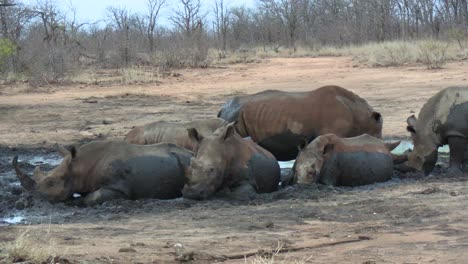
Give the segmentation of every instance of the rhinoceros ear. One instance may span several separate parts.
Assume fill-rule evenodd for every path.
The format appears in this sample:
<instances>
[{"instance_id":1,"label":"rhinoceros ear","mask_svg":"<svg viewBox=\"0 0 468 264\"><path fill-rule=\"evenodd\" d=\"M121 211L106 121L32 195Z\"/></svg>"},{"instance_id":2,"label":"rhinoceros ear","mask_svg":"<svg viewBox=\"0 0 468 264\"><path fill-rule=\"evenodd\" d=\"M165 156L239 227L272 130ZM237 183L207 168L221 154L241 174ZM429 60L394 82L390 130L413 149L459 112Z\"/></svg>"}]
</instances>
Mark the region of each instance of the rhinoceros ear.
<instances>
[{"instance_id":1,"label":"rhinoceros ear","mask_svg":"<svg viewBox=\"0 0 468 264\"><path fill-rule=\"evenodd\" d=\"M407 127L407 131L411 132L412 133L416 133L415 127L417 122L417 118L413 115L407 118L407 122L408 126Z\"/></svg>"},{"instance_id":2,"label":"rhinoceros ear","mask_svg":"<svg viewBox=\"0 0 468 264\"><path fill-rule=\"evenodd\" d=\"M371 115L371 116L374 120L378 122L382 122L382 117L380 113L378 112L373 112Z\"/></svg>"},{"instance_id":3,"label":"rhinoceros ear","mask_svg":"<svg viewBox=\"0 0 468 264\"><path fill-rule=\"evenodd\" d=\"M297 147L298 149L298 151L300 151L305 148L308 144L308 140L304 138L301 138L299 143Z\"/></svg>"},{"instance_id":4,"label":"rhinoceros ear","mask_svg":"<svg viewBox=\"0 0 468 264\"><path fill-rule=\"evenodd\" d=\"M73 160L75 158L77 154L77 150L75 146L72 146L70 150L71 156Z\"/></svg>"},{"instance_id":5,"label":"rhinoceros ear","mask_svg":"<svg viewBox=\"0 0 468 264\"><path fill-rule=\"evenodd\" d=\"M70 150L69 152L66 148L63 148L65 147L58 145L56 142L55 147L59 154L63 157L68 156L66 155L70 154Z\"/></svg>"},{"instance_id":6,"label":"rhinoceros ear","mask_svg":"<svg viewBox=\"0 0 468 264\"><path fill-rule=\"evenodd\" d=\"M188 130L187 128L189 138L194 141L197 142L201 142L203 140L203 136L200 134L198 132L196 128L189 128Z\"/></svg>"},{"instance_id":7,"label":"rhinoceros ear","mask_svg":"<svg viewBox=\"0 0 468 264\"><path fill-rule=\"evenodd\" d=\"M227 140L228 139L234 135L236 131L234 127L234 123L231 123L227 125L226 128L224 135L222 137L223 141Z\"/></svg>"},{"instance_id":8,"label":"rhinoceros ear","mask_svg":"<svg viewBox=\"0 0 468 264\"><path fill-rule=\"evenodd\" d=\"M326 155L330 153L334 150L334 144L332 143L327 143L324 147L323 151L323 155Z\"/></svg>"}]
</instances>

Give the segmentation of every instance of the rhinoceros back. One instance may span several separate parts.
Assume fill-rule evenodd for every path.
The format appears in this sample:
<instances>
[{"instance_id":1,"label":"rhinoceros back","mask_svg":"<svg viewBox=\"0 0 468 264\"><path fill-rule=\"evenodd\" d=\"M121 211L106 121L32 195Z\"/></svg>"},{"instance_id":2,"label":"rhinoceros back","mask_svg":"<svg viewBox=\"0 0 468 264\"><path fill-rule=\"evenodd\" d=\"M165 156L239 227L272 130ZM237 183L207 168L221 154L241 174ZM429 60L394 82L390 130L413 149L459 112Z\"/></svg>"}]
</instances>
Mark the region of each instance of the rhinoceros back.
<instances>
[{"instance_id":1,"label":"rhinoceros back","mask_svg":"<svg viewBox=\"0 0 468 264\"><path fill-rule=\"evenodd\" d=\"M387 154L375 152L345 152L333 153L330 158L326 160L321 171L318 182L329 185L348 186L356 186L370 184L377 182L382 182L388 180L393 174L393 162L391 157Z\"/></svg>"},{"instance_id":2,"label":"rhinoceros back","mask_svg":"<svg viewBox=\"0 0 468 264\"><path fill-rule=\"evenodd\" d=\"M450 87L443 91L439 98L439 101L437 105L435 121L435 132L439 133L442 139L444 139L449 136L453 136L468 137L468 87ZM443 140L443 144L448 143Z\"/></svg>"},{"instance_id":3,"label":"rhinoceros back","mask_svg":"<svg viewBox=\"0 0 468 264\"><path fill-rule=\"evenodd\" d=\"M278 162L274 158L268 157L260 153L253 154L248 163L249 171L249 176L250 180L256 188L257 193L266 193L275 191L278 189L278 185L280 181L280 176L281 171Z\"/></svg>"},{"instance_id":4,"label":"rhinoceros back","mask_svg":"<svg viewBox=\"0 0 468 264\"><path fill-rule=\"evenodd\" d=\"M109 188L118 190L126 194L129 199L149 198L166 199L178 198L182 195L181 191L184 185L184 168L180 166L180 163L176 157L171 155L166 156L148 155L133 157L127 160L117 160L111 163L113 174L113 183L109 184Z\"/></svg>"},{"instance_id":5,"label":"rhinoceros back","mask_svg":"<svg viewBox=\"0 0 468 264\"><path fill-rule=\"evenodd\" d=\"M226 103L219 112L217 116L218 117L223 119L230 123L236 121L240 110L242 106L239 101L239 97L235 97L227 102Z\"/></svg>"}]
</instances>

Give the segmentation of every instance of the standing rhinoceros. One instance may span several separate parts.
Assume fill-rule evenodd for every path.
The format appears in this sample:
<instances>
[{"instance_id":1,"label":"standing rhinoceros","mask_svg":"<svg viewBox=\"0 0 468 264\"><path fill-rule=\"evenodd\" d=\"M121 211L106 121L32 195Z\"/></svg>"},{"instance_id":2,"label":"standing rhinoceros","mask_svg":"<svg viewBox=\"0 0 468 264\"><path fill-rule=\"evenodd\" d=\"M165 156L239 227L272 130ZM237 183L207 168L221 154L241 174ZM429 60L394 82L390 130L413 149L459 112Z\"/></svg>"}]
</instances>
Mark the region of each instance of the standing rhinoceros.
<instances>
[{"instance_id":1,"label":"standing rhinoceros","mask_svg":"<svg viewBox=\"0 0 468 264\"><path fill-rule=\"evenodd\" d=\"M141 126L134 127L126 136L124 140L130 143L135 144L143 145L161 143L172 143L180 146L192 151L195 144L187 135L187 129L191 128L195 128L203 134L209 134L213 132L218 128L227 124L227 122L219 118L211 118L204 120L198 120L189 122L179 123L162 121L158 121Z\"/></svg>"},{"instance_id":2,"label":"standing rhinoceros","mask_svg":"<svg viewBox=\"0 0 468 264\"><path fill-rule=\"evenodd\" d=\"M355 186L369 184L388 180L393 174L394 164L404 162L406 156L399 156L393 155L390 151L397 147L400 142L392 143L386 143L381 140L366 134L357 137L349 138L341 138L333 134L326 134L318 137L300 151L293 167L294 179L297 183L306 184L317 182L329 185Z\"/></svg>"},{"instance_id":3,"label":"standing rhinoceros","mask_svg":"<svg viewBox=\"0 0 468 264\"><path fill-rule=\"evenodd\" d=\"M325 86L316 90L305 92L298 92L284 93L262 100L247 102L240 111L235 127L239 134L243 137L250 137L261 146L269 151L280 161L295 159L298 153L297 146L301 144L304 140L309 142L318 136L328 133L333 133L341 137L351 137L366 134L381 138L383 120L380 113L374 111L372 107L363 99L351 92L338 86Z\"/></svg>"},{"instance_id":4,"label":"standing rhinoceros","mask_svg":"<svg viewBox=\"0 0 468 264\"><path fill-rule=\"evenodd\" d=\"M36 191L45 196L49 201L54 202L66 201L72 197L74 193L82 194L83 198L82 202L86 205L101 203L108 200L119 198L131 199L148 198L169 199L181 196L181 191L184 185L185 173L193 153L177 145L164 143L143 146L130 144L125 142L104 142L94 141L77 148L73 147L69 150L59 146L58 151L64 158L61 164L45 175L37 166L32 179L21 172L17 163L17 156L13 161L13 165L23 187L29 190Z\"/></svg>"},{"instance_id":5,"label":"standing rhinoceros","mask_svg":"<svg viewBox=\"0 0 468 264\"><path fill-rule=\"evenodd\" d=\"M443 145L448 144L450 149L450 174L460 174L464 159L464 155L468 141L468 87L449 87L439 92L432 97L425 103L420 112L418 118L413 115L406 120L408 124L407 129L411 134L414 145L413 151L409 153L408 158L407 166L427 174L432 171L436 163L438 156L438 148Z\"/></svg>"},{"instance_id":6,"label":"standing rhinoceros","mask_svg":"<svg viewBox=\"0 0 468 264\"><path fill-rule=\"evenodd\" d=\"M247 102L256 101L267 99L275 96L284 94L285 92L277 90L266 90L254 94L241 96L237 96L231 99L225 103L218 113L218 117L223 119L230 123L236 121L239 113L242 108Z\"/></svg>"},{"instance_id":7,"label":"standing rhinoceros","mask_svg":"<svg viewBox=\"0 0 468 264\"><path fill-rule=\"evenodd\" d=\"M256 192L261 193L272 192L277 190L280 179L280 169L278 163L272 154L262 148L249 140L242 139L236 132L232 124L220 128L210 135L201 136L196 129L189 129L189 135L195 140L199 142L195 149L195 156L192 158L190 167L187 172L187 181L182 191L184 197L194 199L205 199L219 191L228 188L232 190L237 189L245 190L252 186Z\"/></svg>"}]
</instances>

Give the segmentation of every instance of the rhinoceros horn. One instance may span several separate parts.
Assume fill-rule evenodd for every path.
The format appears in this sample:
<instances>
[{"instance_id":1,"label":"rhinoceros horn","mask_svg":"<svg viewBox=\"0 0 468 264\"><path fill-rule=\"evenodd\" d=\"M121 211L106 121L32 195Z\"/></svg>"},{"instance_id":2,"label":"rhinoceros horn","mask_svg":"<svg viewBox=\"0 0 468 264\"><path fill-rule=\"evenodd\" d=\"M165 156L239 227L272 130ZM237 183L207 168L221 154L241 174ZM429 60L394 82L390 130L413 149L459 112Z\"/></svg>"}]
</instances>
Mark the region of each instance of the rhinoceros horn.
<instances>
[{"instance_id":1,"label":"rhinoceros horn","mask_svg":"<svg viewBox=\"0 0 468 264\"><path fill-rule=\"evenodd\" d=\"M395 149L397 147L398 147L401 142L402 141L395 141L397 142L389 143L385 143L385 145L389 151L391 151Z\"/></svg>"},{"instance_id":2,"label":"rhinoceros horn","mask_svg":"<svg viewBox=\"0 0 468 264\"><path fill-rule=\"evenodd\" d=\"M12 164L16 172L18 179L20 180L21 186L27 190L34 190L36 185L36 182L27 175L21 171L18 165L18 156L15 156L12 162Z\"/></svg>"}]
</instances>

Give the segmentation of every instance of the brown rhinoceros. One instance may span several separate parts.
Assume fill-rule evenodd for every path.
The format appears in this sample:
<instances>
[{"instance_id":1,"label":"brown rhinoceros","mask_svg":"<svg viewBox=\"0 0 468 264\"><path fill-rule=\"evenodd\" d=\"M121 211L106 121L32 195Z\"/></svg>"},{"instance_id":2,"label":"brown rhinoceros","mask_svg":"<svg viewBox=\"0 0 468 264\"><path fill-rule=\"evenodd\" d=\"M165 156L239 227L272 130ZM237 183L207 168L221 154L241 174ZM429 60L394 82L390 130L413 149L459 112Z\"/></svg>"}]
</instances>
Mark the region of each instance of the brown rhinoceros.
<instances>
[{"instance_id":1,"label":"brown rhinoceros","mask_svg":"<svg viewBox=\"0 0 468 264\"><path fill-rule=\"evenodd\" d=\"M267 99L275 96L287 93L282 91L276 90L265 90L263 91L249 95L237 96L231 99L225 103L218 113L218 117L223 119L230 123L236 121L239 113L242 108L247 102L256 101Z\"/></svg>"},{"instance_id":2,"label":"brown rhinoceros","mask_svg":"<svg viewBox=\"0 0 468 264\"><path fill-rule=\"evenodd\" d=\"M421 171L427 174L432 171L437 161L438 155L438 148L443 145L448 144L450 149L450 174L460 174L464 159L465 152L468 141L468 87L449 87L439 92L433 96L425 103L420 112L418 118L413 115L406 120L408 124L407 129L411 134L414 145L413 151L409 153L408 158L407 166L416 170Z\"/></svg>"},{"instance_id":3,"label":"brown rhinoceros","mask_svg":"<svg viewBox=\"0 0 468 264\"><path fill-rule=\"evenodd\" d=\"M383 120L380 113L374 111L372 107L363 99L351 92L338 86L325 86L316 90L305 92L297 92L285 93L263 100L247 102L240 111L235 127L239 134L243 137L249 136L261 146L269 151L280 161L295 159L298 153L297 146L301 144L304 140L309 142L318 136L332 132L340 137L350 137L367 134L381 139Z\"/></svg>"},{"instance_id":4,"label":"brown rhinoceros","mask_svg":"<svg viewBox=\"0 0 468 264\"><path fill-rule=\"evenodd\" d=\"M191 128L195 128L203 134L209 134L213 132L218 128L227 124L227 122L219 118L211 118L204 120L199 120L188 122L179 123L162 121L158 121L141 126L134 127L126 136L125 141L134 144L143 145L161 143L172 143L183 147L189 150L193 150L193 148L196 143L189 138L187 134L187 129Z\"/></svg>"},{"instance_id":5,"label":"brown rhinoceros","mask_svg":"<svg viewBox=\"0 0 468 264\"><path fill-rule=\"evenodd\" d=\"M189 129L189 135L200 143L195 148L195 156L191 159L191 164L187 172L187 180L182 192L184 197L192 199L205 199L221 190L229 189L233 191L253 189L258 193L272 192L277 190L280 179L280 169L278 163L272 154L262 148L249 140L242 139L236 132L232 124L220 128L210 135L201 136L196 129Z\"/></svg>"},{"instance_id":6,"label":"brown rhinoceros","mask_svg":"<svg viewBox=\"0 0 468 264\"><path fill-rule=\"evenodd\" d=\"M329 185L356 186L369 184L388 180L393 174L394 163L397 164L406 161L406 156L399 156L395 155L390 152L400 144L400 142L392 143L386 143L381 140L366 134L351 138L341 138L333 134L326 134L318 137L300 151L293 167L294 180L300 184L321 183Z\"/></svg>"},{"instance_id":7,"label":"brown rhinoceros","mask_svg":"<svg viewBox=\"0 0 468 264\"><path fill-rule=\"evenodd\" d=\"M17 156L12 162L23 187L32 191L36 191L44 196L51 202L57 202L69 200L75 193L82 194L81 202L85 205L97 204L109 200L118 198L133 199L148 198L169 199L181 196L181 191L184 185L185 173L193 153L177 145L164 143L143 146L130 144L125 142L104 142L94 141L77 148L72 146L70 151L60 146L58 150L63 157L61 164L51 171L45 174L37 166L32 178L21 172L17 163Z\"/></svg>"}]
</instances>

